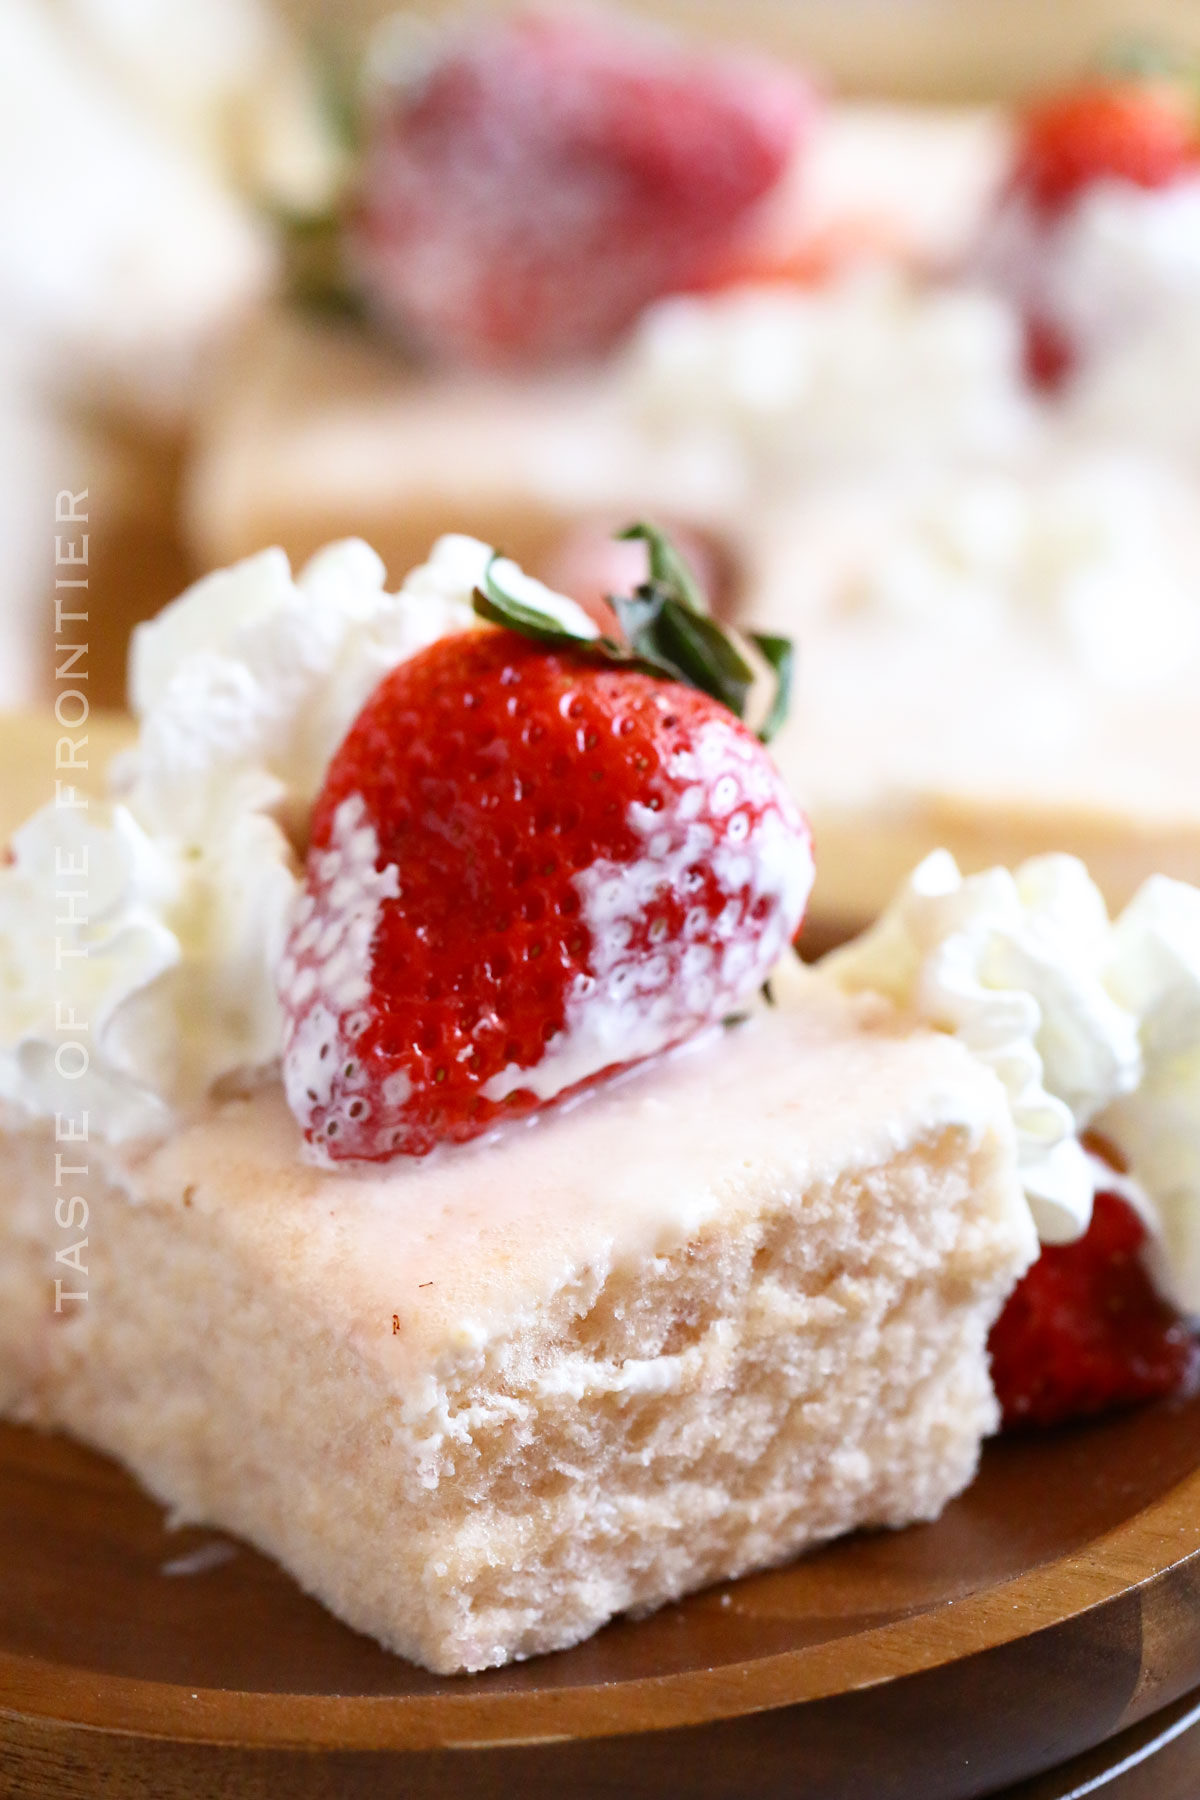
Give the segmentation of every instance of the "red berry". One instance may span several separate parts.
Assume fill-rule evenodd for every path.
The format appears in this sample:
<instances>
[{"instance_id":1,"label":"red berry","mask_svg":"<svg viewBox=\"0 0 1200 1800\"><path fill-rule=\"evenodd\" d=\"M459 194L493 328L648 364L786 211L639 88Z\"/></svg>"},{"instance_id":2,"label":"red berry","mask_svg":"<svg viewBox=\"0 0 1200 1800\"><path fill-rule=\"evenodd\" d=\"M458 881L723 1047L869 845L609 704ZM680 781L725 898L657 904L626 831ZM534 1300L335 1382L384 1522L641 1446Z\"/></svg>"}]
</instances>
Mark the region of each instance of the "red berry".
<instances>
[{"instance_id":1,"label":"red berry","mask_svg":"<svg viewBox=\"0 0 1200 1800\"><path fill-rule=\"evenodd\" d=\"M1076 359L1075 349L1067 333L1050 319L1035 313L1028 313L1024 321L1024 369L1030 384L1042 392L1051 393L1062 387L1074 368Z\"/></svg>"},{"instance_id":2,"label":"red berry","mask_svg":"<svg viewBox=\"0 0 1200 1800\"><path fill-rule=\"evenodd\" d=\"M1105 179L1121 180L1148 189L1163 188L1200 163L1200 124L1196 108L1181 90L1166 84L1130 81L1081 88L1052 98L1031 109L1024 120L1014 184L1045 212L1059 211L1086 186Z\"/></svg>"},{"instance_id":3,"label":"red berry","mask_svg":"<svg viewBox=\"0 0 1200 1800\"><path fill-rule=\"evenodd\" d=\"M306 881L281 969L287 1094L308 1138L327 1158L379 1160L469 1138L658 1051L719 1020L760 986L801 920L813 870L808 830L768 756L748 730L718 702L684 685L550 651L508 631L486 629L447 637L399 666L376 689L333 762L315 812Z\"/></svg>"},{"instance_id":4,"label":"red berry","mask_svg":"<svg viewBox=\"0 0 1200 1800\"><path fill-rule=\"evenodd\" d=\"M416 87L392 91L378 109L353 211L350 252L374 306L427 351L483 363L559 359L603 351L655 297L702 283L793 160L813 107L808 91L793 75L748 57L688 51L642 27L549 9L524 12L453 37Z\"/></svg>"},{"instance_id":5,"label":"red berry","mask_svg":"<svg viewBox=\"0 0 1200 1800\"><path fill-rule=\"evenodd\" d=\"M1111 1191L1098 1193L1088 1233L1071 1245L1047 1246L1016 1288L993 1329L990 1344L993 1380L1006 1426L1050 1425L1119 1408L1175 1392L1189 1375L1197 1348L1185 1324L1157 1294L1143 1264L1146 1227L1128 1202Z\"/></svg>"}]
</instances>

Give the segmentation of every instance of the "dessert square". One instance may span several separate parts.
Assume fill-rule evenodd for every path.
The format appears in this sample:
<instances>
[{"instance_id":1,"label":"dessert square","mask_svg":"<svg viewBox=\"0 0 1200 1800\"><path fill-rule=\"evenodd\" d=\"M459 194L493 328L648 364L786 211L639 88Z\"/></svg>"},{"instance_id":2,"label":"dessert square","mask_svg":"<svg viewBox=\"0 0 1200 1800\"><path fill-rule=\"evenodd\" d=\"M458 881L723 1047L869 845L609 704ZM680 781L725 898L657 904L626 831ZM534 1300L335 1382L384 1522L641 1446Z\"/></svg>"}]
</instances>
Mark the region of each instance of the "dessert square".
<instances>
[{"instance_id":1,"label":"dessert square","mask_svg":"<svg viewBox=\"0 0 1200 1800\"><path fill-rule=\"evenodd\" d=\"M618 1612L648 1610L704 1584L770 1564L856 1526L897 1526L932 1517L968 1482L997 1415L985 1349L990 1325L1037 1246L1015 1169L1012 1127L999 1082L949 1038L899 1030L873 1001L847 1000L800 976L779 1003L539 1121L451 1153L368 1173L323 1171L299 1160L299 1131L276 1085L217 1105L155 1147L86 1146L87 1255L86 1299L53 1313L54 1143L48 1129L11 1131L0 1141L0 1405L44 1426L65 1428L126 1463L179 1518L222 1526L273 1554L347 1622L436 1671L475 1670L575 1643Z\"/></svg>"},{"instance_id":2,"label":"dessert square","mask_svg":"<svg viewBox=\"0 0 1200 1800\"><path fill-rule=\"evenodd\" d=\"M266 314L231 347L199 421L184 502L190 539L202 567L218 567L277 543L298 563L347 529L368 539L394 574L414 566L439 532L467 532L496 544L533 568L546 561L565 530L581 515L695 517L732 526L742 496L732 489L727 458L665 452L639 429L615 380L589 370L518 376L439 373L412 367L384 339L324 320L281 311Z\"/></svg>"}]
</instances>

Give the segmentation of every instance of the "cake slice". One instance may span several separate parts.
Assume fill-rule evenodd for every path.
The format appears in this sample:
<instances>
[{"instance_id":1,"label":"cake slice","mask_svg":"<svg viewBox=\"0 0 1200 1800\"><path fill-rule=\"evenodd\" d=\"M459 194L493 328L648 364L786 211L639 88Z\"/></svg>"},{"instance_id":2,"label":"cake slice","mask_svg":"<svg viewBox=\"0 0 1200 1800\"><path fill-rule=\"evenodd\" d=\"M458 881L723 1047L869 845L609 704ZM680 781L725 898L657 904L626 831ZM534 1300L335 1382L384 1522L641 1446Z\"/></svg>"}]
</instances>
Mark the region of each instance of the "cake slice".
<instances>
[{"instance_id":1,"label":"cake slice","mask_svg":"<svg viewBox=\"0 0 1200 1800\"><path fill-rule=\"evenodd\" d=\"M11 1132L0 1151L0 1232L11 1292L0 1309L0 1393L24 1418L67 1429L125 1462L178 1517L234 1530L278 1558L343 1619L436 1671L474 1670L577 1642L619 1611L652 1608L706 1583L770 1564L849 1529L932 1518L972 1477L982 1437L997 1424L985 1346L991 1322L1036 1248L1000 1084L949 1039L897 1032L869 1002L847 1000L800 976L780 1004L533 1126L444 1155L368 1174L322 1172L299 1161L299 1132L277 1087L220 1105L154 1150L87 1148L87 1278L54 1265L53 1142L39 1131ZM53 1272L88 1297L53 1314Z\"/></svg>"},{"instance_id":2,"label":"cake slice","mask_svg":"<svg viewBox=\"0 0 1200 1800\"><path fill-rule=\"evenodd\" d=\"M316 318L281 312L262 318L230 352L199 425L185 498L189 538L202 567L220 566L277 543L297 562L348 530L366 537L396 574L418 562L439 532L470 532L536 568L575 519L596 514L684 517L732 529L742 495L731 489L727 461L706 454L665 454L631 419L614 368L518 377L420 371L404 361L385 339Z\"/></svg>"},{"instance_id":3,"label":"cake slice","mask_svg":"<svg viewBox=\"0 0 1200 1800\"><path fill-rule=\"evenodd\" d=\"M132 735L129 721L117 713L94 711L87 721L88 743L81 745L79 730L74 731L74 750L64 740L64 730L49 712L0 712L0 843L4 843L36 808L54 799L56 779L76 786L81 793L97 794L103 791L106 768L113 757L129 745ZM56 768L56 753L61 755L61 766ZM56 751L60 740L65 743L61 752Z\"/></svg>"},{"instance_id":4,"label":"cake slice","mask_svg":"<svg viewBox=\"0 0 1200 1800\"><path fill-rule=\"evenodd\" d=\"M947 847L968 872L1060 851L1082 858L1114 911L1156 872L1190 883L1200 882L1200 716L1194 700L1200 667L1200 513L1182 475L1131 450L1048 452L1024 465L824 485L758 523L745 604L760 627L793 633L802 650L796 705L773 750L812 822L821 860L809 919L841 938L867 926L930 848Z\"/></svg>"},{"instance_id":5,"label":"cake slice","mask_svg":"<svg viewBox=\"0 0 1200 1800\"><path fill-rule=\"evenodd\" d=\"M278 551L201 582L137 635L130 676L139 738L86 808L49 804L15 833L0 873L0 1411L73 1433L123 1460L179 1516L241 1532L354 1625L438 1671L478 1669L578 1641L618 1612L646 1608L854 1528L932 1517L968 1480L997 1410L988 1371L988 1330L1037 1248L1004 1087L961 1046L802 970L790 952L813 877L809 829L745 714L742 665L672 544L643 527L655 577L624 604L635 640L605 638L581 607L469 538L444 539L394 594L364 543L332 545L295 578ZM779 682L763 730L787 699Z\"/></svg>"}]
</instances>

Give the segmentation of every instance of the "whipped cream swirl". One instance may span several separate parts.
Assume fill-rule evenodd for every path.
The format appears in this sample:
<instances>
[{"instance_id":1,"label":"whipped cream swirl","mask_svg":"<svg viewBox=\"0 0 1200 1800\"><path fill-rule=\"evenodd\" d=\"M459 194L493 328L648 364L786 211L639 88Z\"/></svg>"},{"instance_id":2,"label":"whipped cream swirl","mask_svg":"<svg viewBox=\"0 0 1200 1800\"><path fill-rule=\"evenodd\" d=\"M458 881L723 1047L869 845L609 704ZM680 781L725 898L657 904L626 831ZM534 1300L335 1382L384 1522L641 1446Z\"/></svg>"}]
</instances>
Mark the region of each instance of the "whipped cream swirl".
<instances>
[{"instance_id":1,"label":"whipped cream swirl","mask_svg":"<svg viewBox=\"0 0 1200 1800\"><path fill-rule=\"evenodd\" d=\"M1045 650L1067 654L1073 667L1110 687L1131 688L1173 679L1200 655L1200 516L1193 485L1168 464L1142 453L1109 449L1041 457L1024 469L961 469L886 495L878 506L883 536L846 595L847 610L895 620L978 645L1009 640L1014 630L1036 633Z\"/></svg>"},{"instance_id":2,"label":"whipped cream swirl","mask_svg":"<svg viewBox=\"0 0 1200 1800\"><path fill-rule=\"evenodd\" d=\"M138 743L112 771L111 798L77 811L47 806L15 834L11 862L0 870L0 1099L27 1117L88 1110L91 1132L117 1140L158 1133L220 1083L247 1079L274 1065L282 1046L274 976L300 878L297 852L329 759L383 673L445 633L473 626L471 595L493 553L476 540L448 536L394 594L385 592L383 564L363 542L347 541L322 550L294 580L283 552L273 549L201 581L136 633L131 656L131 703L139 723ZM501 568L507 586L521 586L520 571Z\"/></svg>"},{"instance_id":3,"label":"whipped cream swirl","mask_svg":"<svg viewBox=\"0 0 1200 1800\"><path fill-rule=\"evenodd\" d=\"M1025 446L1036 429L1037 414L1023 387L1019 323L1009 307L994 295L963 288L924 289L891 274L870 271L810 292L773 286L736 288L713 296L687 296L663 301L647 313L630 349L625 378L629 405L658 436L709 437L750 461L755 477L787 480L795 471L883 461L907 466L926 457L1006 455Z\"/></svg>"},{"instance_id":4,"label":"whipped cream swirl","mask_svg":"<svg viewBox=\"0 0 1200 1800\"><path fill-rule=\"evenodd\" d=\"M1148 879L1115 925L1107 975L1110 992L1138 1018L1144 1070L1137 1088L1109 1108L1098 1122L1101 1130L1119 1147L1136 1179L1155 1202L1162 1232L1151 1254L1159 1284L1182 1310L1193 1316L1200 1314L1200 888L1162 877Z\"/></svg>"},{"instance_id":5,"label":"whipped cream swirl","mask_svg":"<svg viewBox=\"0 0 1200 1800\"><path fill-rule=\"evenodd\" d=\"M1140 1201L1152 1227L1154 1272L1166 1296L1187 1314L1200 1314L1200 890L1159 876L1146 883L1115 924L1082 863L1069 856L1036 857L1013 872L998 868L965 878L947 851L925 858L872 929L822 961L822 973L846 991L875 990L932 1026L955 1035L997 1074L1006 1089L1016 1130L1021 1178L1043 1242L1068 1242L1087 1229L1097 1188L1117 1185ZM1122 1183L1082 1146L1079 1136L1090 1127L1112 1144L1128 1164L1132 1183Z\"/></svg>"}]
</instances>

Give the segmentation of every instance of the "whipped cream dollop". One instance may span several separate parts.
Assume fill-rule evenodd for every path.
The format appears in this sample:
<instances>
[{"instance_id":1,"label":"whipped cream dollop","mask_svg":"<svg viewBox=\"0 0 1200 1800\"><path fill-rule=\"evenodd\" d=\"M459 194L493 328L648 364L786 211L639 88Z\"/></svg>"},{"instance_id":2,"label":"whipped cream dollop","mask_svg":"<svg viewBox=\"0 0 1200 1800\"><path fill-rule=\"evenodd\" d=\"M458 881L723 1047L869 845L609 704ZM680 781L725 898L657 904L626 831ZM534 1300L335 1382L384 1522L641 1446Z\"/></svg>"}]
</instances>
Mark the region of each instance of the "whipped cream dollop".
<instances>
[{"instance_id":1,"label":"whipped cream dollop","mask_svg":"<svg viewBox=\"0 0 1200 1800\"><path fill-rule=\"evenodd\" d=\"M1147 882L1114 924L1083 864L1069 856L1036 857L1013 872L998 868L965 878L947 851L924 859L872 929L822 960L821 972L847 992L874 990L937 1029L953 1034L997 1073L1008 1094L1017 1136L1021 1178L1043 1242L1067 1242L1086 1231L1096 1190L1116 1185L1138 1198L1152 1226L1154 1271L1164 1294L1186 1314L1200 1314L1200 890L1159 876ZM1089 1127L1111 1144L1128 1165L1130 1181L1123 1183L1079 1141Z\"/></svg>"},{"instance_id":2,"label":"whipped cream dollop","mask_svg":"<svg viewBox=\"0 0 1200 1800\"><path fill-rule=\"evenodd\" d=\"M1162 1233L1152 1252L1158 1282L1183 1312L1200 1315L1200 888L1156 876L1146 882L1115 924L1107 973L1109 991L1138 1019L1144 1067L1138 1087L1114 1103L1102 1116L1099 1127L1120 1149L1133 1174L1155 1203Z\"/></svg>"},{"instance_id":3,"label":"whipped cream dollop","mask_svg":"<svg viewBox=\"0 0 1200 1800\"><path fill-rule=\"evenodd\" d=\"M252 809L230 816L220 833L205 843L150 832L128 805L93 802L85 813L44 807L13 837L11 865L0 871L0 1097L27 1117L88 1114L90 1134L116 1141L159 1133L169 1127L175 1108L199 1100L217 1080L267 1064L278 1054L280 1019L268 970L278 955L296 883L293 853L277 823Z\"/></svg>"},{"instance_id":4,"label":"whipped cream dollop","mask_svg":"<svg viewBox=\"0 0 1200 1800\"><path fill-rule=\"evenodd\" d=\"M69 402L72 416L95 401L180 426L197 400L214 345L265 301L278 279L278 258L269 228L203 155L155 117L118 74L120 58L100 16L123 14L129 37L145 44L158 14L159 36L192 46L187 60L195 73L200 7L189 32L176 7L122 6L115 0L46 7L33 0L8 0L0 10L0 138L7 177L0 187L0 323L4 342L19 343L24 361ZM153 79L157 98L177 126L181 109L165 99L161 73ZM202 14L209 31L222 7L205 6ZM52 229L47 222L70 216L71 229Z\"/></svg>"},{"instance_id":5,"label":"whipped cream dollop","mask_svg":"<svg viewBox=\"0 0 1200 1800\"><path fill-rule=\"evenodd\" d=\"M388 670L444 634L476 624L470 600L494 553L474 539L447 536L394 594L385 591L383 564L365 544L353 540L327 547L294 579L284 553L273 549L201 581L136 633L131 655L130 701L139 723L138 742L113 770L111 798L76 808L47 806L17 833L0 874L0 1098L28 1117L87 1110L92 1132L118 1140L156 1133L222 1082L246 1079L273 1065L282 1048L275 974L300 879L297 854L327 763L373 688ZM509 591L572 609L502 562L496 572ZM579 612L579 633L593 629Z\"/></svg>"},{"instance_id":6,"label":"whipped cream dollop","mask_svg":"<svg viewBox=\"0 0 1200 1800\"><path fill-rule=\"evenodd\" d=\"M700 433L734 442L760 473L788 474L831 461L900 460L906 465L922 457L1007 454L1023 447L1036 432L1037 415L1026 394L1021 371L1021 334L1017 318L1002 298L967 288L925 288L896 274L870 271L810 291L776 285L738 288L711 295L665 300L647 313L630 349L625 375L629 403L645 424L663 436Z\"/></svg>"},{"instance_id":7,"label":"whipped cream dollop","mask_svg":"<svg viewBox=\"0 0 1200 1800\"><path fill-rule=\"evenodd\" d=\"M997 1072L1007 1091L1017 1131L1021 1175L1041 1236L1048 1242L1068 1241L1084 1231L1092 1214L1093 1176L1077 1134L1111 1102L1135 1087L1142 1069L1135 1021L1106 991L1101 974L1110 922L1102 899L1080 863L1068 857L1040 857L1013 873L999 868L964 879L948 851L928 856L870 931L823 960L824 971L846 991L875 990L960 1040Z\"/></svg>"},{"instance_id":8,"label":"whipped cream dollop","mask_svg":"<svg viewBox=\"0 0 1200 1800\"><path fill-rule=\"evenodd\" d=\"M981 644L1020 629L1069 657L1072 667L1113 687L1144 686L1175 675L1200 655L1200 515L1193 484L1171 465L1134 450L1065 451L1022 468L943 471L934 479L890 490L877 506L878 537L844 593L844 608Z\"/></svg>"},{"instance_id":9,"label":"whipped cream dollop","mask_svg":"<svg viewBox=\"0 0 1200 1800\"><path fill-rule=\"evenodd\" d=\"M1058 324L1083 363L1155 330L1177 305L1200 307L1200 176L1188 176L1155 191L1116 179L1091 183L1063 212L1046 216L1022 197L1013 197L1000 210L982 247L980 260L985 271L1028 312Z\"/></svg>"},{"instance_id":10,"label":"whipped cream dollop","mask_svg":"<svg viewBox=\"0 0 1200 1800\"><path fill-rule=\"evenodd\" d=\"M316 555L294 581L284 552L274 548L203 579L133 635L129 699L140 726L138 750L124 772L130 805L152 828L203 843L220 830L224 819L249 807L280 809L295 816L312 805L330 759L370 692L389 669L447 632L471 626L470 594L486 569L491 550L471 538L447 537L437 543L429 561L411 573L397 595L385 592L383 564L373 550L357 539L334 544Z\"/></svg>"}]
</instances>

